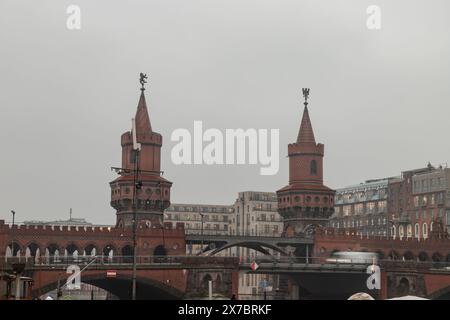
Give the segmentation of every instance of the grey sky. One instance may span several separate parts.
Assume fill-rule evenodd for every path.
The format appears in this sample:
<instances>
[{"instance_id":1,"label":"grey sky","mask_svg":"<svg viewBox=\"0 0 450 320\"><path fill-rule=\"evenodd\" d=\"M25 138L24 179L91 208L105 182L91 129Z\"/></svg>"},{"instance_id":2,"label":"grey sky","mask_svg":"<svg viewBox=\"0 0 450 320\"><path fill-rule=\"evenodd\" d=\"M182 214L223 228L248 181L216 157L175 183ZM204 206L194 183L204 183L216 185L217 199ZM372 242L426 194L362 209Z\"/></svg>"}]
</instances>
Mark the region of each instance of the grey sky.
<instances>
[{"instance_id":1,"label":"grey sky","mask_svg":"<svg viewBox=\"0 0 450 320\"><path fill-rule=\"evenodd\" d=\"M450 161L449 133L450 36L449 1L420 1L313 1L171 0L149 1L49 1L1 0L0 5L0 123L1 158L0 189L0 219L10 220L10 209L16 209L18 219L66 219L71 206L75 215L96 223L115 223L114 211L109 205L109 183L115 176L108 167L120 164L120 135L128 129L138 101L138 72L147 72L150 80L146 93L153 129L164 136L162 159L166 178L173 181L172 202L229 204L233 202L238 191L249 190L274 191L288 183L287 144L295 140L301 117L301 87L310 87L310 114L317 141L325 144L325 183L335 188L374 178L396 175L403 170ZM280 128L280 170L277 176L259 176L259 166L174 166L170 160L170 133L177 128L192 129L194 120L203 120L204 128ZM81 7L81 31L69 31L66 27L66 9L71 3ZM381 6L381 31L371 31L366 28L366 8L372 4Z\"/></svg>"}]
</instances>

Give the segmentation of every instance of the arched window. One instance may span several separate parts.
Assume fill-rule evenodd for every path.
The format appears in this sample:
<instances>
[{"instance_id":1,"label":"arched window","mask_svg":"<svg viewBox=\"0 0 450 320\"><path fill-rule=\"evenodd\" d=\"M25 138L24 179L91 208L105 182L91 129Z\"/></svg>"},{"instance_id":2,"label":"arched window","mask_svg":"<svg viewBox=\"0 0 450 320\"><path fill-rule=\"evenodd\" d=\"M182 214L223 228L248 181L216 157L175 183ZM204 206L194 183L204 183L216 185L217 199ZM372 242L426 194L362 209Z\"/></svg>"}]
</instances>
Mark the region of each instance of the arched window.
<instances>
[{"instance_id":1,"label":"arched window","mask_svg":"<svg viewBox=\"0 0 450 320\"><path fill-rule=\"evenodd\" d=\"M422 231L423 237L424 239L428 237L428 228L427 223L423 223L422 227Z\"/></svg>"},{"instance_id":2,"label":"arched window","mask_svg":"<svg viewBox=\"0 0 450 320\"><path fill-rule=\"evenodd\" d=\"M392 236L395 237L396 237L396 226L394 225L393 224L392 229L391 233L392 231Z\"/></svg>"},{"instance_id":3,"label":"arched window","mask_svg":"<svg viewBox=\"0 0 450 320\"><path fill-rule=\"evenodd\" d=\"M415 226L415 238L417 238L417 240L420 236L419 232L419 228L420 228L418 223L416 223Z\"/></svg>"},{"instance_id":4,"label":"arched window","mask_svg":"<svg viewBox=\"0 0 450 320\"><path fill-rule=\"evenodd\" d=\"M412 225L410 224L408 224L407 229L407 236L408 238L412 237Z\"/></svg>"},{"instance_id":5,"label":"arched window","mask_svg":"<svg viewBox=\"0 0 450 320\"><path fill-rule=\"evenodd\" d=\"M404 235L404 228L402 224L400 227L399 225L399 237L401 237L401 239Z\"/></svg>"},{"instance_id":6,"label":"arched window","mask_svg":"<svg viewBox=\"0 0 450 320\"><path fill-rule=\"evenodd\" d=\"M310 174L312 175L316 175L317 173L317 164L316 160L312 160L310 164Z\"/></svg>"}]
</instances>

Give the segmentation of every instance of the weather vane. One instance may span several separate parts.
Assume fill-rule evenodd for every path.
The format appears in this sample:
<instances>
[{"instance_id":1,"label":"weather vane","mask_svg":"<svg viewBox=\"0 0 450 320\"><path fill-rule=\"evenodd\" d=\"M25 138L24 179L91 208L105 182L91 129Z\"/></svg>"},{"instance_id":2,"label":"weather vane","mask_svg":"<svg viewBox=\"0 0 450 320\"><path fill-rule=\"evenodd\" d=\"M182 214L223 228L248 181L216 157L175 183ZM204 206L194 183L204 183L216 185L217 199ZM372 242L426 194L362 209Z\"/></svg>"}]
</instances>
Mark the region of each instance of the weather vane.
<instances>
[{"instance_id":1,"label":"weather vane","mask_svg":"<svg viewBox=\"0 0 450 320\"><path fill-rule=\"evenodd\" d=\"M308 88L302 88L302 90L305 101L304 103L305 107L309 104L308 103L307 101L309 97L309 93L310 89Z\"/></svg>"},{"instance_id":2,"label":"weather vane","mask_svg":"<svg viewBox=\"0 0 450 320\"><path fill-rule=\"evenodd\" d=\"M144 85L146 84L144 83L147 83L146 79L148 78L147 75L148 74L140 73L140 77L141 91L144 91L145 89Z\"/></svg>"}]
</instances>

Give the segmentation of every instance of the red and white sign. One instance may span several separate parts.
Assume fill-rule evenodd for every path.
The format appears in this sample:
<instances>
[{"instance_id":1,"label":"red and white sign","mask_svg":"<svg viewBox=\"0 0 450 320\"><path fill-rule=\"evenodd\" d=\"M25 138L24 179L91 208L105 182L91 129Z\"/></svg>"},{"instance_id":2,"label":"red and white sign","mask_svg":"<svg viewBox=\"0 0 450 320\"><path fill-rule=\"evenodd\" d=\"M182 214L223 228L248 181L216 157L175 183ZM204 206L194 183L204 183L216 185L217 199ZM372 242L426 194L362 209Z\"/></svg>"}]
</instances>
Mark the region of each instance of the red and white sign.
<instances>
[{"instance_id":1,"label":"red and white sign","mask_svg":"<svg viewBox=\"0 0 450 320\"><path fill-rule=\"evenodd\" d=\"M107 278L116 278L117 273L115 272L117 271L111 270L107 270L106 275Z\"/></svg>"},{"instance_id":2,"label":"red and white sign","mask_svg":"<svg viewBox=\"0 0 450 320\"><path fill-rule=\"evenodd\" d=\"M256 262L252 262L251 266L252 270L253 271L257 270L259 267L259 266Z\"/></svg>"}]
</instances>

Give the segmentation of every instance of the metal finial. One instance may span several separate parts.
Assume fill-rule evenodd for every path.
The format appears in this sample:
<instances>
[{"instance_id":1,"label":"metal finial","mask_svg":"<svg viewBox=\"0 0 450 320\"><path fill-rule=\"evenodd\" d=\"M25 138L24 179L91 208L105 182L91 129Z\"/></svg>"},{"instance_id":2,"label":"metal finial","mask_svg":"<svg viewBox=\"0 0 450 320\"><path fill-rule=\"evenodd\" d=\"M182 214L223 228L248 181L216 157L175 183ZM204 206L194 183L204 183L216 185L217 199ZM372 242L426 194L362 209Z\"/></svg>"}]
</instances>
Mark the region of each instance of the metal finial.
<instances>
[{"instance_id":1,"label":"metal finial","mask_svg":"<svg viewBox=\"0 0 450 320\"><path fill-rule=\"evenodd\" d=\"M309 104L308 103L307 101L309 97L309 93L310 89L308 88L302 88L302 90L305 101L304 103L305 107Z\"/></svg>"},{"instance_id":2,"label":"metal finial","mask_svg":"<svg viewBox=\"0 0 450 320\"><path fill-rule=\"evenodd\" d=\"M146 79L148 78L147 75L148 74L140 73L140 79L141 89L139 90L144 91L145 89L144 85L147 83Z\"/></svg>"}]
</instances>

